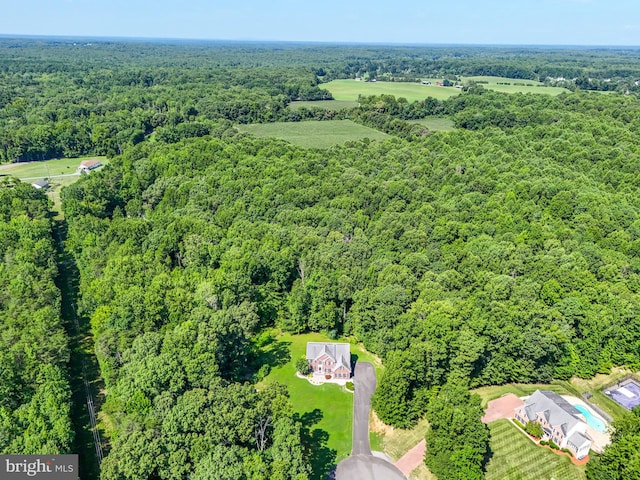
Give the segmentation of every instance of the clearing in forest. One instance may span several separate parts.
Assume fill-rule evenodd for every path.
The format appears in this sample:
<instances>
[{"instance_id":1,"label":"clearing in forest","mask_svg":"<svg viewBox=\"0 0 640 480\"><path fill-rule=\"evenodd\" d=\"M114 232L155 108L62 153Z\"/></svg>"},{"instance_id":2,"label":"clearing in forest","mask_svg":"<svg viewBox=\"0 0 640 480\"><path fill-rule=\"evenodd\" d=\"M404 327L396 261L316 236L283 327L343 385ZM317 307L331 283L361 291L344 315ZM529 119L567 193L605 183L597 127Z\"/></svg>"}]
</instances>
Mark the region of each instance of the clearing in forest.
<instances>
[{"instance_id":1,"label":"clearing in forest","mask_svg":"<svg viewBox=\"0 0 640 480\"><path fill-rule=\"evenodd\" d=\"M358 103L355 101L327 100L319 100L317 101L295 101L290 103L288 107L293 110L297 110L301 108L320 108L334 111L357 107Z\"/></svg>"},{"instance_id":2,"label":"clearing in forest","mask_svg":"<svg viewBox=\"0 0 640 480\"><path fill-rule=\"evenodd\" d=\"M409 123L414 123L422 125L426 127L430 131L454 131L455 129L453 121L447 118L435 117L425 117L427 118L413 120L409 120Z\"/></svg>"},{"instance_id":3,"label":"clearing in forest","mask_svg":"<svg viewBox=\"0 0 640 480\"><path fill-rule=\"evenodd\" d=\"M479 82L484 88L505 93L533 93L553 95L558 95L565 92L569 92L567 88L547 86L544 83L532 80L505 78L507 77L481 76L472 76L470 77L463 77L462 81L464 85L468 85L472 81Z\"/></svg>"},{"instance_id":4,"label":"clearing in forest","mask_svg":"<svg viewBox=\"0 0 640 480\"><path fill-rule=\"evenodd\" d=\"M335 100L350 101L357 101L359 95L367 96L387 94L405 98L409 101L423 100L429 97L443 100L460 93L460 89L453 87L444 87L432 85L425 85L415 82L370 82L358 81L351 79L344 79L342 80L334 80L328 83L320 84L320 87L330 91Z\"/></svg>"},{"instance_id":5,"label":"clearing in forest","mask_svg":"<svg viewBox=\"0 0 640 480\"><path fill-rule=\"evenodd\" d=\"M238 130L260 137L273 137L282 139L300 147L315 148L325 148L350 141L366 138L373 140L383 140L389 136L384 133L356 123L350 120L331 120L325 121L279 122L273 123L237 125Z\"/></svg>"},{"instance_id":6,"label":"clearing in forest","mask_svg":"<svg viewBox=\"0 0 640 480\"><path fill-rule=\"evenodd\" d=\"M485 479L490 480L533 480L546 479L585 480L585 466L575 466L568 457L557 455L549 450L540 447L533 443L529 438L506 419L494 421L488 425L491 432L490 446L491 450L491 459L488 464Z\"/></svg>"},{"instance_id":7,"label":"clearing in forest","mask_svg":"<svg viewBox=\"0 0 640 480\"><path fill-rule=\"evenodd\" d=\"M287 386L294 412L298 413L306 430L308 428L307 447L313 449L313 464L316 477L326 466L335 465L350 455L352 444L352 429L353 395L340 385L331 383L312 385L306 380L296 376L295 362L305 356L307 342L328 342L345 340L332 340L319 333L299 335L282 334L263 348L262 363L272 365L271 371L261 383L266 384L278 382ZM382 367L379 360L360 346L351 344L351 352L358 360L373 363L379 379ZM371 449L380 450L379 438L375 433L370 433Z\"/></svg>"},{"instance_id":8,"label":"clearing in forest","mask_svg":"<svg viewBox=\"0 0 640 480\"><path fill-rule=\"evenodd\" d=\"M0 165L0 177L7 175L15 177L26 183L30 183L47 178L51 187L47 190L47 194L54 204L53 209L59 218L61 216L60 193L62 187L72 184L81 177L77 172L77 168L83 160L89 160L97 157L103 165L109 164L109 160L104 157L91 156L87 157L55 159L43 161L20 162ZM98 167L97 170L104 167Z\"/></svg>"}]
</instances>

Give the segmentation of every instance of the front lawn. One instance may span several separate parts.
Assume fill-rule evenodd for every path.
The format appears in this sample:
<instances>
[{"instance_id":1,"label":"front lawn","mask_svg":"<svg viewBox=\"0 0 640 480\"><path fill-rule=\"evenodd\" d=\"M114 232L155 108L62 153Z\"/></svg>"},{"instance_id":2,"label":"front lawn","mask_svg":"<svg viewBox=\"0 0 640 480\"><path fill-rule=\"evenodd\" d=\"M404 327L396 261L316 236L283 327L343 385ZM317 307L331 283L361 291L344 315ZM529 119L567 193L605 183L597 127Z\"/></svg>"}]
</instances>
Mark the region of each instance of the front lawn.
<instances>
[{"instance_id":1,"label":"front lawn","mask_svg":"<svg viewBox=\"0 0 640 480\"><path fill-rule=\"evenodd\" d=\"M298 335L282 334L272 343L263 348L265 363L275 364L271 371L258 386L278 381L287 386L294 412L298 413L309 432L308 442L312 444L314 452L313 462L315 478L324 478L320 475L326 472L327 466L335 465L351 453L352 433L353 394L346 391L343 387L336 384L312 385L306 380L298 378L295 374L295 362L306 354L306 342L331 341L326 335L313 333ZM382 366L376 358L362 347L351 344L351 353L357 355L359 361L367 361L373 364L379 379ZM378 439L372 434L372 446L373 450L379 444Z\"/></svg>"}]
</instances>

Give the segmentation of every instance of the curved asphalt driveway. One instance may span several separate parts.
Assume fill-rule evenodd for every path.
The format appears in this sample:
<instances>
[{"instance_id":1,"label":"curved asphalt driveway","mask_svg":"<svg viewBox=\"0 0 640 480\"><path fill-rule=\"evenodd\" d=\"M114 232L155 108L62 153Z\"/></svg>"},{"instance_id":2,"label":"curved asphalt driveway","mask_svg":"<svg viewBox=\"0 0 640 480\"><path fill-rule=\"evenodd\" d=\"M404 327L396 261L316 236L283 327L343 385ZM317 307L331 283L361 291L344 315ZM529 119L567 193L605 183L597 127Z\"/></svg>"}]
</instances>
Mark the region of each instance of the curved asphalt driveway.
<instances>
[{"instance_id":1,"label":"curved asphalt driveway","mask_svg":"<svg viewBox=\"0 0 640 480\"><path fill-rule=\"evenodd\" d=\"M354 380L354 403L352 456L338 464L336 472L336 480L406 480L405 476L392 464L380 458L373 456L370 447L368 426L371 403L371 398L376 388L375 370L370 363L358 362L355 367Z\"/></svg>"}]
</instances>

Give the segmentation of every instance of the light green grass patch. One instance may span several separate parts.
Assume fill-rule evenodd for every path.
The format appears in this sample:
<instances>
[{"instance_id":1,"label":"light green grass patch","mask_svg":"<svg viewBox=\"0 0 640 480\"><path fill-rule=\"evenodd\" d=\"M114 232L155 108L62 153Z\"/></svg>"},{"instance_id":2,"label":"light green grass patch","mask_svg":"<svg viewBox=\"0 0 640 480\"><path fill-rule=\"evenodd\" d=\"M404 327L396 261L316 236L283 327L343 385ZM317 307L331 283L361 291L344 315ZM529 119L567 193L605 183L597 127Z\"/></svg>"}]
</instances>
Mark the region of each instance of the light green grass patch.
<instances>
[{"instance_id":1,"label":"light green grass patch","mask_svg":"<svg viewBox=\"0 0 640 480\"><path fill-rule=\"evenodd\" d=\"M297 110L304 107L309 109L314 108L320 108L330 110L340 110L344 109L357 107L358 103L354 101L328 100L321 100L319 101L296 101L292 102L287 106L293 110Z\"/></svg>"},{"instance_id":2,"label":"light green grass patch","mask_svg":"<svg viewBox=\"0 0 640 480\"><path fill-rule=\"evenodd\" d=\"M423 100L429 97L433 97L437 99L443 100L460 93L460 89L453 87L442 87L433 85L423 85L419 83L403 82L366 82L349 79L335 80L321 85L321 87L330 91L335 100L350 101L357 101L359 95L368 96L385 94L397 97L403 97L412 102L418 100Z\"/></svg>"},{"instance_id":3,"label":"light green grass patch","mask_svg":"<svg viewBox=\"0 0 640 480\"><path fill-rule=\"evenodd\" d=\"M236 127L239 131L249 133L259 137L276 137L299 146L309 148L324 148L350 141L366 138L373 140L383 140L389 136L384 133L358 124L350 120L333 120L327 121L279 122L273 123L237 125Z\"/></svg>"},{"instance_id":4,"label":"light green grass patch","mask_svg":"<svg viewBox=\"0 0 640 480\"><path fill-rule=\"evenodd\" d=\"M503 77L483 76L473 76L469 77L463 77L462 81L464 85L468 85L471 81L484 82L479 84L488 89L505 93L533 93L554 95L558 95L565 92L569 92L568 89L561 87L552 87L544 85L544 83L532 80L515 79Z\"/></svg>"},{"instance_id":5,"label":"light green grass patch","mask_svg":"<svg viewBox=\"0 0 640 480\"><path fill-rule=\"evenodd\" d=\"M409 120L409 123L414 123L422 125L426 127L430 131L455 131L454 122L451 120L446 118L432 117L427 117L423 119Z\"/></svg>"},{"instance_id":6,"label":"light green grass patch","mask_svg":"<svg viewBox=\"0 0 640 480\"><path fill-rule=\"evenodd\" d=\"M523 433L507 420L503 419L488 424L491 434L490 444L492 455L488 464L485 479L490 480L541 480L554 478L558 480L582 480L586 478L584 466L575 466L568 457L556 455L547 449L536 445Z\"/></svg>"},{"instance_id":7,"label":"light green grass patch","mask_svg":"<svg viewBox=\"0 0 640 480\"><path fill-rule=\"evenodd\" d=\"M48 179L50 187L47 191L47 195L53 202L53 209L56 214L56 218L62 218L60 194L62 188L73 183L81 177L77 172L77 168L83 160L98 158L104 166L110 162L106 157L92 156L89 157L54 159L45 161L23 162L0 165L0 175L9 175L18 178L22 181L28 183L32 183L38 180ZM98 167L97 171L103 167Z\"/></svg>"},{"instance_id":8,"label":"light green grass patch","mask_svg":"<svg viewBox=\"0 0 640 480\"><path fill-rule=\"evenodd\" d=\"M0 174L8 174L23 180L35 180L55 177L53 176L75 174L77 168L83 160L88 160L94 158L98 158L104 164L108 163L105 157L100 157L93 156L89 157L56 159L44 161L26 162L15 163L0 165Z\"/></svg>"},{"instance_id":9,"label":"light green grass patch","mask_svg":"<svg viewBox=\"0 0 640 480\"><path fill-rule=\"evenodd\" d=\"M531 395L537 390L549 390L562 395L572 395L579 396L576 391L569 386L560 383L556 384L510 384L495 386L490 386L482 387L472 390L471 393L476 393L481 397L483 408L486 408L488 402L501 397L508 393L512 393L519 397Z\"/></svg>"},{"instance_id":10,"label":"light green grass patch","mask_svg":"<svg viewBox=\"0 0 640 480\"><path fill-rule=\"evenodd\" d=\"M312 385L306 379L302 379L296 376L295 362L306 355L306 342L332 341L327 336L317 333L298 335L282 334L272 343L264 348L264 355L269 356L274 352L278 352L277 356L282 356L284 351L288 353L288 361L282 365L273 367L270 373L263 381L258 384L258 388L267 384L278 382L287 386L293 410L301 416L311 430L317 430L328 433L327 447L335 451L336 455L336 463L347 457L351 453L352 440L353 393L347 392L345 388L336 384ZM359 345L351 344L351 353L356 355L359 361L367 361L373 364L378 378L383 367L378 359ZM375 435L371 435L372 445L375 449L379 441Z\"/></svg>"}]
</instances>

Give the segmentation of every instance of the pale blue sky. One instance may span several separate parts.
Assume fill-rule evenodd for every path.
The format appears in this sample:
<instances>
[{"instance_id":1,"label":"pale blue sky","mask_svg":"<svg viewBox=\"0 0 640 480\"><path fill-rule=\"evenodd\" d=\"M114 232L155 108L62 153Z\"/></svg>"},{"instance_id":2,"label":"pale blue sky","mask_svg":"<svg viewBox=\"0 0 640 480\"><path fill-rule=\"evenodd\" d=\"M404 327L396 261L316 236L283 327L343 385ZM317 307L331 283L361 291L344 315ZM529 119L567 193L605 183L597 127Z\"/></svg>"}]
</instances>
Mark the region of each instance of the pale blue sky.
<instances>
[{"instance_id":1,"label":"pale blue sky","mask_svg":"<svg viewBox=\"0 0 640 480\"><path fill-rule=\"evenodd\" d=\"M383 2L374 0L149 0L0 0L0 34L149 37L168 38L399 43L614 45L640 46L640 0L388 0Z\"/></svg>"}]
</instances>

